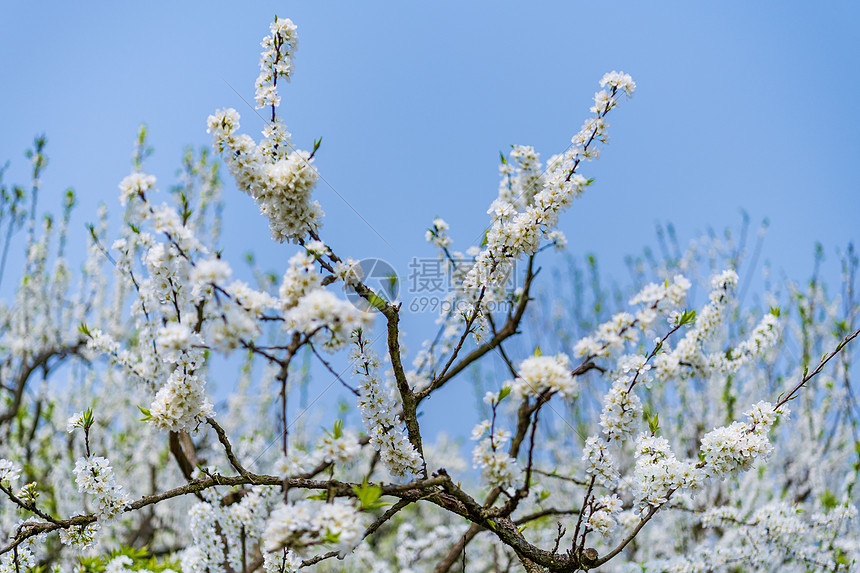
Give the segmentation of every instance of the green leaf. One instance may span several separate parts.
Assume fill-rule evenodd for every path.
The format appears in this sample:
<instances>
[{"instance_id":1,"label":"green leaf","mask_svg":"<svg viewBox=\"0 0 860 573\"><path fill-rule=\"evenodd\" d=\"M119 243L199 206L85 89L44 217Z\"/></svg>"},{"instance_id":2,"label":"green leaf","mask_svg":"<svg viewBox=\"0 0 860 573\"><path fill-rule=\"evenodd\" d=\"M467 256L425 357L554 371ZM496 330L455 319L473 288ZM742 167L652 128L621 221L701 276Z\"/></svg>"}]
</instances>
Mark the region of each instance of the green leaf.
<instances>
[{"instance_id":1,"label":"green leaf","mask_svg":"<svg viewBox=\"0 0 860 573\"><path fill-rule=\"evenodd\" d=\"M142 421L147 421L151 419L152 419L151 413L149 409L139 406L137 406L140 411L140 412L145 416L139 420Z\"/></svg>"},{"instance_id":2,"label":"green leaf","mask_svg":"<svg viewBox=\"0 0 860 573\"><path fill-rule=\"evenodd\" d=\"M370 510L391 505L390 503L378 501L382 494L382 488L377 485L368 484L366 476L362 482L361 486L351 486L358 499L362 510Z\"/></svg>"},{"instance_id":3,"label":"green leaf","mask_svg":"<svg viewBox=\"0 0 860 573\"><path fill-rule=\"evenodd\" d=\"M322 137L320 137L320 138L314 141L313 152L312 150L312 155L315 154L320 147L321 145Z\"/></svg>"},{"instance_id":4,"label":"green leaf","mask_svg":"<svg viewBox=\"0 0 860 573\"><path fill-rule=\"evenodd\" d=\"M321 492L319 493L310 495L307 499L318 500L322 500L324 501L328 499L328 495L327 492Z\"/></svg>"},{"instance_id":5,"label":"green leaf","mask_svg":"<svg viewBox=\"0 0 860 573\"><path fill-rule=\"evenodd\" d=\"M684 311L680 318L678 322L678 326L682 326L694 322L696 317L696 310L691 310L689 311Z\"/></svg>"},{"instance_id":6,"label":"green leaf","mask_svg":"<svg viewBox=\"0 0 860 573\"><path fill-rule=\"evenodd\" d=\"M488 237L489 229L488 229L484 231L484 233L483 238L480 246L483 247L487 245L488 243Z\"/></svg>"},{"instance_id":7,"label":"green leaf","mask_svg":"<svg viewBox=\"0 0 860 573\"><path fill-rule=\"evenodd\" d=\"M536 346L534 352L534 356L539 357L543 355L540 346Z\"/></svg>"},{"instance_id":8,"label":"green leaf","mask_svg":"<svg viewBox=\"0 0 860 573\"><path fill-rule=\"evenodd\" d=\"M776 317L780 317L781 315L781 311L779 307L775 307L771 306L770 309L770 314Z\"/></svg>"},{"instance_id":9,"label":"green leaf","mask_svg":"<svg viewBox=\"0 0 860 573\"><path fill-rule=\"evenodd\" d=\"M826 489L820 496L820 500L821 504L825 511L829 511L837 507L839 504L838 500L835 495L830 489Z\"/></svg>"},{"instance_id":10,"label":"green leaf","mask_svg":"<svg viewBox=\"0 0 860 573\"><path fill-rule=\"evenodd\" d=\"M848 325L846 320L841 320L835 322L833 333L834 337L841 338L848 332Z\"/></svg>"},{"instance_id":11,"label":"green leaf","mask_svg":"<svg viewBox=\"0 0 860 573\"><path fill-rule=\"evenodd\" d=\"M323 543L335 544L339 543L340 532L334 533L327 528L325 534L322 539Z\"/></svg>"},{"instance_id":12,"label":"green leaf","mask_svg":"<svg viewBox=\"0 0 860 573\"><path fill-rule=\"evenodd\" d=\"M511 393L512 389L512 387L507 385L501 388L499 392L497 401L500 402Z\"/></svg>"},{"instance_id":13,"label":"green leaf","mask_svg":"<svg viewBox=\"0 0 860 573\"><path fill-rule=\"evenodd\" d=\"M659 413L655 413L653 416L649 418L648 422L649 426L649 430L651 431L652 435L656 435L660 430L659 421Z\"/></svg>"},{"instance_id":14,"label":"green leaf","mask_svg":"<svg viewBox=\"0 0 860 573\"><path fill-rule=\"evenodd\" d=\"M88 429L93 426L95 420L94 419L92 408L87 408L83 413L83 420L82 422L84 429Z\"/></svg>"},{"instance_id":15,"label":"green leaf","mask_svg":"<svg viewBox=\"0 0 860 573\"><path fill-rule=\"evenodd\" d=\"M500 151L499 153L501 161L501 162L504 166L507 162L507 160L503 152Z\"/></svg>"}]
</instances>

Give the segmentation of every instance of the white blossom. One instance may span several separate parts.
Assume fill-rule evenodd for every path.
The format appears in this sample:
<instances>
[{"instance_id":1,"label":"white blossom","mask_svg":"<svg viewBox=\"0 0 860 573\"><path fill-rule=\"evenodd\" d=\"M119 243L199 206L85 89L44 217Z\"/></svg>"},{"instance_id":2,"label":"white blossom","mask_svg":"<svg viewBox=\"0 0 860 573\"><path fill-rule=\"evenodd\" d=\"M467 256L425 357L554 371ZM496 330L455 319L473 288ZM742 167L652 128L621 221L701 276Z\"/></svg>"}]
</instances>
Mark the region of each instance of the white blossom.
<instances>
[{"instance_id":1,"label":"white blossom","mask_svg":"<svg viewBox=\"0 0 860 573\"><path fill-rule=\"evenodd\" d=\"M736 421L728 426L717 428L709 432L702 438L700 448L704 463L704 470L708 476L726 476L741 470L748 470L756 459L769 457L773 448L768 438L768 432L779 413L787 415L788 411L785 407L779 412L774 411L773 405L768 402L759 402L744 414L750 418L751 422L747 423Z\"/></svg>"},{"instance_id":2,"label":"white blossom","mask_svg":"<svg viewBox=\"0 0 860 573\"><path fill-rule=\"evenodd\" d=\"M561 353L554 356L533 356L526 359L521 362L518 369L519 376L512 382L512 392L519 398L526 396L536 396L547 390L557 393L566 400L572 398L578 393L578 387L570 371L570 361L566 354Z\"/></svg>"},{"instance_id":3,"label":"white blossom","mask_svg":"<svg viewBox=\"0 0 860 573\"><path fill-rule=\"evenodd\" d=\"M107 459L102 457L92 455L86 458L82 457L76 461L74 471L76 483L79 491L93 496L95 505L95 512L99 519L105 521L111 521L125 509L131 501L130 497L123 489L122 485L117 484L112 467Z\"/></svg>"},{"instance_id":4,"label":"white blossom","mask_svg":"<svg viewBox=\"0 0 860 573\"><path fill-rule=\"evenodd\" d=\"M0 482L4 481L15 482L20 477L21 471L20 465L6 459L0 459Z\"/></svg>"},{"instance_id":5,"label":"white blossom","mask_svg":"<svg viewBox=\"0 0 860 573\"><path fill-rule=\"evenodd\" d=\"M373 352L364 345L363 341L358 340L351 358L358 366L356 372L364 378L359 388L358 405L371 446L380 453L381 460L392 476L404 476L409 473L419 474L423 465L423 461L414 446L410 442L403 431L402 423L397 415L397 405L377 375L378 360Z\"/></svg>"},{"instance_id":6,"label":"white blossom","mask_svg":"<svg viewBox=\"0 0 860 573\"><path fill-rule=\"evenodd\" d=\"M294 551L300 555L304 553L307 547L321 542L330 545L343 556L350 552L362 538L364 530L364 524L360 513L348 502L340 498L336 498L330 503L318 500L301 500L291 504L283 504L272 512L268 520L263 534L264 548L267 553L277 552L285 548Z\"/></svg>"},{"instance_id":7,"label":"white blossom","mask_svg":"<svg viewBox=\"0 0 860 573\"><path fill-rule=\"evenodd\" d=\"M135 172L125 177L119 185L120 191L120 202L124 207L132 198L144 196L146 192L154 187L156 182L155 176L145 174L139 172Z\"/></svg>"}]
</instances>

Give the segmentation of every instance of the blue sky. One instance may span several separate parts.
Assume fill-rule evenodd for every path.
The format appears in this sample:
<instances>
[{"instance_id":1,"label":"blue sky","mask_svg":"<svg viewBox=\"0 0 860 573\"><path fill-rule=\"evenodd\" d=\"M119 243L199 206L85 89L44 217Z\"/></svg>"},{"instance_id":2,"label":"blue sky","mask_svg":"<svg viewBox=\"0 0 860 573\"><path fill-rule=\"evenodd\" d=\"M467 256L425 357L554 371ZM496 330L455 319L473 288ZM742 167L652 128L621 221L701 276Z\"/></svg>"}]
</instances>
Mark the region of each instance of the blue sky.
<instances>
[{"instance_id":1,"label":"blue sky","mask_svg":"<svg viewBox=\"0 0 860 573\"><path fill-rule=\"evenodd\" d=\"M405 275L410 258L433 255L422 235L435 215L449 220L458 247L464 249L483 233L486 207L496 194L498 153L514 143L534 145L544 158L563 149L584 120L599 78L610 69L628 71L639 84L635 97L611 113L610 143L599 162L586 165L583 174L597 181L561 221L573 254L598 253L605 270L623 278L622 257L654 242L654 222L673 222L683 242L708 229L737 224L744 208L755 223L767 216L771 221L764 256L795 280L809 275L814 240L823 242L835 278L835 249L859 238L860 112L854 103L860 82L856 29L860 8L856 2L608 2L340 3L280 2L86 3L9 1L0 5L0 125L0 161L11 160L7 181L26 182L24 151L36 133L46 132L51 163L44 178L43 207L55 204L67 186L75 187L82 202L72 225L92 220L96 203L104 201L116 212L117 184L127 172L137 124L147 122L156 152L147 166L165 188L171 183L185 145L209 145L204 120L218 107L235 107L243 116L243 130L257 137L263 123L232 89L251 102L260 42L273 15L292 18L299 27L300 43L293 82L282 93L281 113L299 147L310 148L315 137L324 137L316 165L330 186L321 183L316 194L327 213L323 236L343 256L384 258ZM271 245L263 219L227 178L226 257L237 262L252 249L267 266L280 272L293 248ZM413 316L408 341L416 349L430 318Z\"/></svg>"}]
</instances>

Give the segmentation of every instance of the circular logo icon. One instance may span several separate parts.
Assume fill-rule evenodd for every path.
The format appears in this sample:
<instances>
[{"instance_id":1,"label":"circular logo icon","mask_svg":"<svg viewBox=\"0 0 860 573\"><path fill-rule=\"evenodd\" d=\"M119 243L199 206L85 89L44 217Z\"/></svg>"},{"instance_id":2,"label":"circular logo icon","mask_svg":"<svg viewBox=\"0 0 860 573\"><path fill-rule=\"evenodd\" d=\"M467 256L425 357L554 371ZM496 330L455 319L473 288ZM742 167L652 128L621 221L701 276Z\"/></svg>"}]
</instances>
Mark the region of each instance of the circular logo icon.
<instances>
[{"instance_id":1,"label":"circular logo icon","mask_svg":"<svg viewBox=\"0 0 860 573\"><path fill-rule=\"evenodd\" d=\"M348 271L346 284L344 286L345 297L356 307L364 311L369 311L382 304L394 302L399 294L399 280L394 267L385 260L374 258L366 258L352 265ZM370 300L360 295L352 285L359 281L373 291ZM374 295L380 300L373 300Z\"/></svg>"}]
</instances>

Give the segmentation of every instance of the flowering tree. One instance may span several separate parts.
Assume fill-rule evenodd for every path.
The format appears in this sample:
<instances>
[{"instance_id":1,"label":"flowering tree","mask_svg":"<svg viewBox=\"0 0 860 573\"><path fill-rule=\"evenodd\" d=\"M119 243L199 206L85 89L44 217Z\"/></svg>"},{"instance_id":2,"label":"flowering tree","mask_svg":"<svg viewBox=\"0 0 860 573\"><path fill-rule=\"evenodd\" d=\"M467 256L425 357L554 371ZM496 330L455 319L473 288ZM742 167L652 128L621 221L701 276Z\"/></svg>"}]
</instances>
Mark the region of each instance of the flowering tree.
<instances>
[{"instance_id":1,"label":"flowering tree","mask_svg":"<svg viewBox=\"0 0 860 573\"><path fill-rule=\"evenodd\" d=\"M434 335L408 365L401 343L401 305L364 280L359 263L324 243L322 207L311 198L319 175L313 163L320 141L309 151L297 149L277 113L280 87L292 77L298 35L291 20L276 19L264 40L255 103L272 115L260 141L241 133L237 111L221 109L207 119L215 148L241 190L251 196L268 222L273 240L297 246L280 280L260 275L256 286L235 279L218 246L221 218L219 173L207 154L188 154L170 202L157 202L156 178L142 171L148 148L141 129L131 174L119 184L125 224L116 239L109 240L105 213L93 227L77 291L65 256L66 228L75 197L68 194L59 226L48 218L37 233L35 215L45 140L35 143L32 189L3 190L3 216L9 235L27 226L26 266L11 307L2 307L2 392L0 460L0 573L42 568L85 571L286 572L306 568L359 571L570 571L589 570L709 571L746 569L849 570L859 549L853 500L860 455L848 353L841 351L855 338L854 251L845 254L846 291L842 310L816 282L781 303L778 289L769 312L745 311L736 300L738 258L712 256L707 301L694 305L691 290L700 268L695 248L634 275L635 290L614 315L582 317L580 300L570 302L568 326L544 347L558 350L553 355L517 342L537 295L537 260L548 246L565 247L557 223L562 214L591 183L579 170L607 142L607 114L636 88L630 76L616 71L603 76L589 116L567 150L543 163L532 147L516 146L501 161L501 183L482 245L456 252L444 220L435 219L426 234L457 282ZM509 373L484 396L486 418L475 421L472 473L446 443L428 442L418 414L431 396L489 360L500 360ZM305 357L318 361L353 395L364 426L357 430L333 419L321 435L288 424L288 398L306 374ZM239 375L224 408L215 409L207 384L216 355L234 356ZM332 366L330 354L347 351L352 373L346 380ZM337 296L331 286L340 286L362 304ZM793 360L785 350L800 343L803 357ZM520 288L507 281L518 262Z\"/></svg>"}]
</instances>

